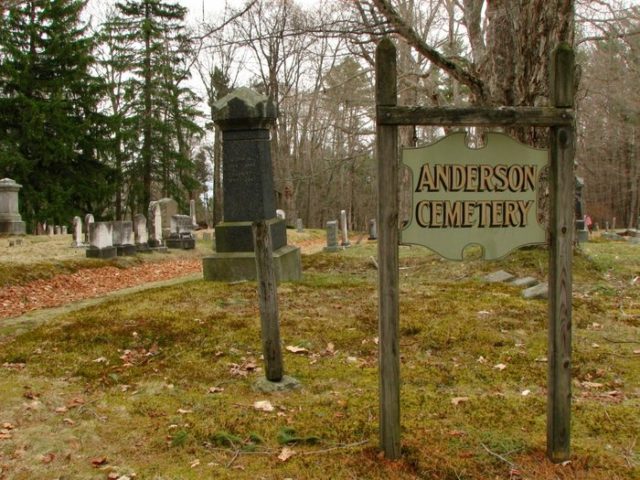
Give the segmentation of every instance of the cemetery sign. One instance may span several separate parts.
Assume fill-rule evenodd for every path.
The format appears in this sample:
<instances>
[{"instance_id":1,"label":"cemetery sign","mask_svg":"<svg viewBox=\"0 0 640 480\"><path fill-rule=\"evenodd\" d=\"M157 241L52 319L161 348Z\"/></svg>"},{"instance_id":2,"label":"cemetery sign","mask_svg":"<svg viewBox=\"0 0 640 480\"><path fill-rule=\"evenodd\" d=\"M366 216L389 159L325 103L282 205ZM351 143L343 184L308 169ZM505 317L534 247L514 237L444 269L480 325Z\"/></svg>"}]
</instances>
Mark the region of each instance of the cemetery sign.
<instances>
[{"instance_id":1,"label":"cemetery sign","mask_svg":"<svg viewBox=\"0 0 640 480\"><path fill-rule=\"evenodd\" d=\"M545 231L538 221L537 197L540 173L547 164L548 154L546 150L530 148L501 133L488 133L485 138L486 147L477 149L468 148L464 132L452 134L433 144L424 147L403 149L402 161L410 169L412 176L412 215L401 235L401 243L422 245L451 260L462 260L464 248L471 244L481 245L485 259L498 259L518 247L545 242Z\"/></svg>"}]
</instances>

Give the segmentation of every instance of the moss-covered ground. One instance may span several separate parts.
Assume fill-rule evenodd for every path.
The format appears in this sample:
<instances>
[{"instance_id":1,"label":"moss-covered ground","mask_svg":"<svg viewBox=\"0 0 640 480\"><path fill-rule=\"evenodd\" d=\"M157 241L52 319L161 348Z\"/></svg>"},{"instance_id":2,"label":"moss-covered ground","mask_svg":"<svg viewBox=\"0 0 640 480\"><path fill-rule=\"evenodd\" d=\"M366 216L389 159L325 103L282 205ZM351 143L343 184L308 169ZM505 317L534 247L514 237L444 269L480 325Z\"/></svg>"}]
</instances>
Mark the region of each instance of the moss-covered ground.
<instances>
[{"instance_id":1,"label":"moss-covered ground","mask_svg":"<svg viewBox=\"0 0 640 480\"><path fill-rule=\"evenodd\" d=\"M58 317L31 331L0 343L0 479L206 479L569 479L640 479L640 258L638 245L594 242L576 252L574 261L572 461L557 466L545 460L547 301L522 299L520 290L509 285L483 283L480 276L497 269L546 280L547 252L542 249L523 249L496 263L473 260L458 263L445 261L420 248L401 247L402 460L386 461L378 451L377 280L375 244L356 246L341 252L303 255L304 281L280 285L278 291L285 372L302 382L302 389L286 393L261 394L252 388L262 372L256 283L229 284L199 281L142 292Z\"/></svg>"}]
</instances>

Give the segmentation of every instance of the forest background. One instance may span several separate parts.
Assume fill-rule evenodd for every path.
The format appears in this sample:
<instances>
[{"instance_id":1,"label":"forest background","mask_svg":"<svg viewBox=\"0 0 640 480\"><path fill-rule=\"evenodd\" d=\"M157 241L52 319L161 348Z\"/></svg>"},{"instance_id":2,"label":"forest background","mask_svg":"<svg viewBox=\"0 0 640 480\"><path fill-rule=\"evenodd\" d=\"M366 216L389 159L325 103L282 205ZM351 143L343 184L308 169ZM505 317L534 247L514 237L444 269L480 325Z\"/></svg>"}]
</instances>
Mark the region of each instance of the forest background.
<instances>
[{"instance_id":1,"label":"forest background","mask_svg":"<svg viewBox=\"0 0 640 480\"><path fill-rule=\"evenodd\" d=\"M308 227L321 227L345 208L352 229L364 229L376 210L376 169L373 161L374 129L373 61L375 45L383 35L392 35L398 46L400 104L435 106L540 106L548 103L547 66L550 51L561 41L575 47L578 65L576 174L584 179L586 212L602 226L616 218L619 226L636 226L639 212L638 128L640 105L640 8L638 1L552 0L362 0L327 2L298 2L290 0L254 0L233 3L195 20L182 4L160 0L127 0L87 5L87 0L6 0L0 4L0 173L22 184L20 210L31 232L38 221L67 224L73 216L91 212L98 219L124 219L147 211L149 201L170 195L186 210L190 199L198 199L198 220L211 226L222 220L222 163L220 135L211 119L211 104L238 86L248 86L275 99L280 115L272 130L272 153L278 207L284 209L290 221L300 217ZM402 127L400 144L411 146L428 143L446 133L443 129ZM522 128L507 132L532 146L545 147L546 129ZM482 143L481 131L468 129L474 143Z\"/></svg>"}]
</instances>

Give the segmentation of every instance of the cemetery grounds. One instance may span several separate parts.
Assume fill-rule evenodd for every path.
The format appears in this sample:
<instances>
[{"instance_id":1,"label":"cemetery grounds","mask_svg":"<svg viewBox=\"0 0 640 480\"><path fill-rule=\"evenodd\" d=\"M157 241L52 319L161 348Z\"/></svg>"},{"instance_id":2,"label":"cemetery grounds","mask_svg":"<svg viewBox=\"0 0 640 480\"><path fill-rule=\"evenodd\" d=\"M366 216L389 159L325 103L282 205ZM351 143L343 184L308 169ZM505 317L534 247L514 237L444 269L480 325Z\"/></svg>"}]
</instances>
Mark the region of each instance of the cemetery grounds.
<instances>
[{"instance_id":1,"label":"cemetery grounds","mask_svg":"<svg viewBox=\"0 0 640 480\"><path fill-rule=\"evenodd\" d=\"M3 258L0 267L1 288L16 288L44 280L55 291L62 275L79 275L108 266L124 277L135 271L161 270L163 262L173 262L173 275L192 275L170 284L112 296L100 291L101 301L41 311L38 322L0 319L0 479L353 479L640 479L640 246L597 239L577 249L574 256L572 460L557 466L545 460L547 349L547 301L523 299L520 289L508 284L487 284L481 277L496 270L547 280L547 252L539 247L520 250L499 261L448 262L419 247L400 247L401 397L403 459L393 462L383 459L378 450L377 292L376 243L364 240L341 252L325 253L317 246L324 240L323 231L289 232L290 242L314 247L303 249L303 281L281 284L278 290L285 373L301 381L302 389L286 393L259 393L252 388L262 375L260 323L255 281L231 284L199 280L186 266L211 252L208 245L200 240L195 251L108 262L68 257L69 248L45 244L22 257Z\"/></svg>"}]
</instances>

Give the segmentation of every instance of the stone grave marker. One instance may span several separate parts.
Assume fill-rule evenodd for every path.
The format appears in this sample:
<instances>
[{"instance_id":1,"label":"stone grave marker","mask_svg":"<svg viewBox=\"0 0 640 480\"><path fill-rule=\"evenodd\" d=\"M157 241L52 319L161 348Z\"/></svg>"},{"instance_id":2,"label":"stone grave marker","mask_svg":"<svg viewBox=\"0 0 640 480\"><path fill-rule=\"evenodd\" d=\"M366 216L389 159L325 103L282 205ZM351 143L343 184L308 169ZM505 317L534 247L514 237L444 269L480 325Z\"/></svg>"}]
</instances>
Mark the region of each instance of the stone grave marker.
<instances>
[{"instance_id":1,"label":"stone grave marker","mask_svg":"<svg viewBox=\"0 0 640 480\"><path fill-rule=\"evenodd\" d=\"M178 203L174 199L170 198L163 198L157 201L161 214L161 218L162 238L167 239L171 232L171 219L173 216L178 214Z\"/></svg>"},{"instance_id":2,"label":"stone grave marker","mask_svg":"<svg viewBox=\"0 0 640 480\"><path fill-rule=\"evenodd\" d=\"M221 99L213 105L214 122L221 128L223 140L223 222L215 226L215 254L203 259L203 272L205 280L221 280L226 281L253 280L257 278L252 227L253 222L266 221L272 242L274 267L278 280L291 281L301 278L300 249L287 244L285 221L276 217L275 200L271 157L270 128L276 117L276 106L269 98L246 88L239 88Z\"/></svg>"},{"instance_id":3,"label":"stone grave marker","mask_svg":"<svg viewBox=\"0 0 640 480\"><path fill-rule=\"evenodd\" d=\"M301 218L297 218L296 221L296 230L299 234L300 233L304 232L303 223L302 219Z\"/></svg>"},{"instance_id":4,"label":"stone grave marker","mask_svg":"<svg viewBox=\"0 0 640 480\"><path fill-rule=\"evenodd\" d=\"M196 212L196 207L195 200L191 198L190 203L190 212L191 222L194 228L196 228L198 224L197 225Z\"/></svg>"},{"instance_id":5,"label":"stone grave marker","mask_svg":"<svg viewBox=\"0 0 640 480\"><path fill-rule=\"evenodd\" d=\"M150 252L149 243L149 237L147 227L147 220L145 216L141 214L136 214L133 220L134 240L137 252Z\"/></svg>"},{"instance_id":6,"label":"stone grave marker","mask_svg":"<svg viewBox=\"0 0 640 480\"><path fill-rule=\"evenodd\" d=\"M54 235L60 235L61 233L61 226L59 225L55 225L54 228Z\"/></svg>"},{"instance_id":7,"label":"stone grave marker","mask_svg":"<svg viewBox=\"0 0 640 480\"><path fill-rule=\"evenodd\" d=\"M341 230L341 246L345 247L349 247L351 244L348 237L348 232L347 215L346 210L341 210L340 214Z\"/></svg>"},{"instance_id":8,"label":"stone grave marker","mask_svg":"<svg viewBox=\"0 0 640 480\"><path fill-rule=\"evenodd\" d=\"M130 221L112 221L112 238L113 246L116 247L117 256L128 256L135 255L137 251L134 238L132 222Z\"/></svg>"},{"instance_id":9,"label":"stone grave marker","mask_svg":"<svg viewBox=\"0 0 640 480\"><path fill-rule=\"evenodd\" d=\"M165 241L167 248L186 249L191 249L195 248L195 239L192 232L194 227L192 221L192 217L187 215L173 215L171 219L171 224L169 237Z\"/></svg>"},{"instance_id":10,"label":"stone grave marker","mask_svg":"<svg viewBox=\"0 0 640 480\"><path fill-rule=\"evenodd\" d=\"M83 226L81 217L77 216L74 216L73 221L73 228L72 232L73 244L74 247L80 247L84 246L82 228Z\"/></svg>"},{"instance_id":11,"label":"stone grave marker","mask_svg":"<svg viewBox=\"0 0 640 480\"><path fill-rule=\"evenodd\" d=\"M61 234L63 235L67 235L68 233L68 227L67 225L63 225L62 227L61 225Z\"/></svg>"},{"instance_id":12,"label":"stone grave marker","mask_svg":"<svg viewBox=\"0 0 640 480\"><path fill-rule=\"evenodd\" d=\"M324 251L329 252L335 252L341 249L338 244L338 224L337 220L332 220L326 222L327 243L325 247L324 246Z\"/></svg>"},{"instance_id":13,"label":"stone grave marker","mask_svg":"<svg viewBox=\"0 0 640 480\"><path fill-rule=\"evenodd\" d=\"M83 230L85 234L84 243L86 244L90 244L90 224L94 223L94 216L90 213L89 213L85 215L84 224L84 230Z\"/></svg>"},{"instance_id":14,"label":"stone grave marker","mask_svg":"<svg viewBox=\"0 0 640 480\"><path fill-rule=\"evenodd\" d=\"M22 186L9 178L3 178L0 182L0 235L24 235L26 232L25 222L22 221L19 209L18 193Z\"/></svg>"},{"instance_id":15,"label":"stone grave marker","mask_svg":"<svg viewBox=\"0 0 640 480\"><path fill-rule=\"evenodd\" d=\"M149 232L149 246L152 248L158 248L164 246L162 231L162 217L160 207L157 201L150 201L148 212Z\"/></svg>"},{"instance_id":16,"label":"stone grave marker","mask_svg":"<svg viewBox=\"0 0 640 480\"><path fill-rule=\"evenodd\" d=\"M54 226L52 225L47 225L47 235L49 236L53 236L54 234Z\"/></svg>"},{"instance_id":17,"label":"stone grave marker","mask_svg":"<svg viewBox=\"0 0 640 480\"><path fill-rule=\"evenodd\" d=\"M285 211L281 209L277 209L276 212L276 216L277 218L282 220L286 220L286 215Z\"/></svg>"},{"instance_id":18,"label":"stone grave marker","mask_svg":"<svg viewBox=\"0 0 640 480\"><path fill-rule=\"evenodd\" d=\"M376 240L377 238L377 223L376 219L370 219L369 224L369 235L368 239L371 240Z\"/></svg>"},{"instance_id":19,"label":"stone grave marker","mask_svg":"<svg viewBox=\"0 0 640 480\"><path fill-rule=\"evenodd\" d=\"M113 246L113 227L111 222L93 222L89 224L89 247L86 251L86 256L90 258L101 258L106 259L116 257L117 253L116 247Z\"/></svg>"}]
</instances>

